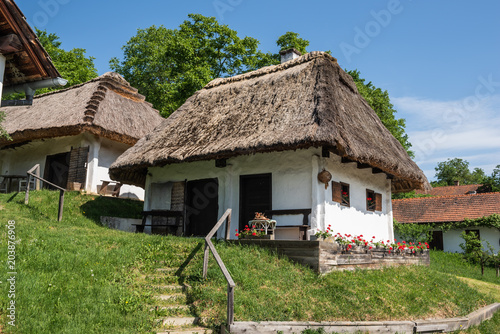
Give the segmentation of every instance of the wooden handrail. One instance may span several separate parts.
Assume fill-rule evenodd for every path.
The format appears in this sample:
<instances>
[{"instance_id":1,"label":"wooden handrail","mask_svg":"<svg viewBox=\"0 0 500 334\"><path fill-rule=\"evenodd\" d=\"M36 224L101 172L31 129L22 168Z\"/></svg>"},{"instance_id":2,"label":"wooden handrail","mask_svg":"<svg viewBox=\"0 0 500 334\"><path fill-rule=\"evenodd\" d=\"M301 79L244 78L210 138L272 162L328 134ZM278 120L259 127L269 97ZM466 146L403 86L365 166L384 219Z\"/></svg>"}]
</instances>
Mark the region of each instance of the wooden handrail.
<instances>
[{"instance_id":1,"label":"wooden handrail","mask_svg":"<svg viewBox=\"0 0 500 334\"><path fill-rule=\"evenodd\" d=\"M205 238L205 245L203 267L203 276L204 280L207 277L209 254L211 251L228 284L227 301L227 324L234 324L234 289L236 285L215 248L211 240L211 239L226 220L226 227L225 240L228 240L230 236L231 209L227 209L223 215L212 229Z\"/></svg>"},{"instance_id":2,"label":"wooden handrail","mask_svg":"<svg viewBox=\"0 0 500 334\"><path fill-rule=\"evenodd\" d=\"M37 164L28 171L27 172L26 192L25 195L25 204L29 203L30 179L30 177L33 177L54 187L60 190L59 204L58 213L58 221L61 221L62 219L64 200L64 196L66 189L65 189L46 180L40 177L39 174L40 165L38 164ZM36 170L36 174L32 173Z\"/></svg>"}]
</instances>

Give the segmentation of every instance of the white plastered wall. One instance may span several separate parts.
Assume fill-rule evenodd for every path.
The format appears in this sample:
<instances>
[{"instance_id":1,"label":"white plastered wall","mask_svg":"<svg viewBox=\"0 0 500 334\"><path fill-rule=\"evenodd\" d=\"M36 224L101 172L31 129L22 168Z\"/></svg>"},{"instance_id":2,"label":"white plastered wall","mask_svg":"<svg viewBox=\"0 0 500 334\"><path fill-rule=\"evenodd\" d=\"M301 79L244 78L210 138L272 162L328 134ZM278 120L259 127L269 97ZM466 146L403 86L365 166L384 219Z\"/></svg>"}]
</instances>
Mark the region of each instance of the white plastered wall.
<instances>
[{"instance_id":1,"label":"white plastered wall","mask_svg":"<svg viewBox=\"0 0 500 334\"><path fill-rule=\"evenodd\" d=\"M214 160L169 165L149 169L146 184L145 210L150 207L151 195L151 183L177 182L213 178L217 178L219 183L219 218L227 208L232 208L232 220L231 231L239 227L239 191L240 175L272 173L272 209L276 210L312 208L311 225L313 233L318 229L326 229L327 222L337 227L337 231L355 234L375 235L380 238L393 238L392 229L392 210L390 202L391 188L390 180L387 180L385 174L372 174L370 169L358 169L355 164L342 164L339 157L332 154L330 158L321 158L321 148L313 148L303 150L265 153L232 158L227 160L227 168L216 168ZM346 208L332 202L331 185L326 190L324 185L318 181L317 174L323 167L330 171L334 177L333 180L346 182L351 184L352 207ZM367 188L382 194L383 198L382 212L367 212L365 198ZM302 216L276 216L279 225L302 225ZM220 229L219 236L223 236L223 228Z\"/></svg>"},{"instance_id":2,"label":"white plastered wall","mask_svg":"<svg viewBox=\"0 0 500 334\"><path fill-rule=\"evenodd\" d=\"M466 229L460 230L455 229L443 233L443 250L446 252L463 252L459 244L464 243L464 239L461 237L461 233ZM472 226L471 230L479 230L481 240L483 241L484 249L488 250L486 242L487 240L493 248L497 254L500 250L500 233L497 229L481 227L477 228Z\"/></svg>"},{"instance_id":3,"label":"white plastered wall","mask_svg":"<svg viewBox=\"0 0 500 334\"><path fill-rule=\"evenodd\" d=\"M373 235L378 240L391 240L394 238L393 229L393 223L391 199L391 182L384 173L373 174L371 168L358 169L356 163L342 163L339 156L331 154L329 159L322 159L322 164L319 169L326 168L332 175L332 181L339 182L349 183L350 207L340 205L340 203L333 202L331 186L326 190L322 187L325 192L325 218L323 226L319 225L319 228L324 229L330 224L334 233L361 235L367 239L371 239ZM368 211L366 207L366 189L382 194L382 211Z\"/></svg>"},{"instance_id":4,"label":"white plastered wall","mask_svg":"<svg viewBox=\"0 0 500 334\"><path fill-rule=\"evenodd\" d=\"M97 185L103 184L101 180L110 180L108 172L109 167L119 155L123 153L129 146L106 139L102 139L96 136L86 133L75 136L67 136L33 141L21 146L0 151L0 174L11 175L25 175L27 171L37 164L40 164L40 175L43 177L45 170L46 158L47 156L71 151L72 148L89 146L89 155L87 167L87 177L85 190L90 193L97 193ZM124 197L144 199L144 191L142 188L129 185L123 185L120 192L120 196Z\"/></svg>"}]
</instances>

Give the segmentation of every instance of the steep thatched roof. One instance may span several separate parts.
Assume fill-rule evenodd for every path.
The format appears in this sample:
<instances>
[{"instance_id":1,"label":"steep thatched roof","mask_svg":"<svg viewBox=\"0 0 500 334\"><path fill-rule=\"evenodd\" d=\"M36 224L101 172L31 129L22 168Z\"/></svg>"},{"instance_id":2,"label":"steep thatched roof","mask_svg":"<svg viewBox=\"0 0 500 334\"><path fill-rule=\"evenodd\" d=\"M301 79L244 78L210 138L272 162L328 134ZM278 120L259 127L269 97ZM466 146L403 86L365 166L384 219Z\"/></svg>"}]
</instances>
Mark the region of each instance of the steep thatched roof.
<instances>
[{"instance_id":1,"label":"steep thatched roof","mask_svg":"<svg viewBox=\"0 0 500 334\"><path fill-rule=\"evenodd\" d=\"M60 77L59 73L52 63L49 56L39 41L36 35L28 24L23 14L13 0L0 0L0 51L6 58L6 64L4 82L4 88L13 85Z\"/></svg>"},{"instance_id":2,"label":"steep thatched roof","mask_svg":"<svg viewBox=\"0 0 500 334\"><path fill-rule=\"evenodd\" d=\"M145 99L142 95L118 74L109 72L101 76L83 84L37 96L35 98L32 106L26 106L10 107L5 109L6 117L2 125L14 141L0 140L0 147L39 139L73 135L88 132L120 142L132 145L139 139L151 131L164 120L159 114Z\"/></svg>"},{"instance_id":3,"label":"steep thatched roof","mask_svg":"<svg viewBox=\"0 0 500 334\"><path fill-rule=\"evenodd\" d=\"M225 158L260 152L280 151L323 146L348 159L376 168L393 176L394 191L401 191L424 187L428 185L425 175L411 159L400 144L383 125L377 115L360 95L352 78L341 69L334 57L322 52L312 52L293 60L279 65L267 67L235 77L214 80L192 96L160 126L127 151L111 166L111 178L141 185L145 182L146 168L180 162Z\"/></svg>"}]
</instances>

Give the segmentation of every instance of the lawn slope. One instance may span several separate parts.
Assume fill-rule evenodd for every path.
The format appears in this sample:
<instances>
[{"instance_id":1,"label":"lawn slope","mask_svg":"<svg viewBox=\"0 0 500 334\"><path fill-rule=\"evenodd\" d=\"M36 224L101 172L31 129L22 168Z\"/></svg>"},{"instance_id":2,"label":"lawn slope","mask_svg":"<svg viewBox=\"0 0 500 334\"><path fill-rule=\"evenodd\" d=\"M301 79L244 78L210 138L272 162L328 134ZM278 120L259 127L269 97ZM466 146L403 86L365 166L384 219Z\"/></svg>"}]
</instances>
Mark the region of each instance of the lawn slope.
<instances>
[{"instance_id":1,"label":"lawn slope","mask_svg":"<svg viewBox=\"0 0 500 334\"><path fill-rule=\"evenodd\" d=\"M216 327L225 322L226 294L226 283L215 262L211 258L207 281L202 280L202 239L153 236L116 231L100 226L99 215L134 217L140 214L142 202L82 195L76 192L66 193L63 222L56 222L58 192L42 191L31 193L29 205L23 205L24 194L0 194L0 257L7 260L8 220L15 220L16 252L16 327L7 326L8 286L3 278L0 287L0 310L4 331L12 333L153 333L155 315L151 314L152 292L141 280L142 276L166 265L178 268L176 275L179 283L187 283L193 287L188 294L191 315L202 317L207 324ZM442 273L440 269L421 267L393 268L377 271L342 272L319 276L310 270L262 249L229 245L219 241L216 246L236 283L235 298L235 320L393 320L461 316L494 301L494 296L485 294L457 278L458 274ZM2 278L10 270L2 260Z\"/></svg>"}]
</instances>

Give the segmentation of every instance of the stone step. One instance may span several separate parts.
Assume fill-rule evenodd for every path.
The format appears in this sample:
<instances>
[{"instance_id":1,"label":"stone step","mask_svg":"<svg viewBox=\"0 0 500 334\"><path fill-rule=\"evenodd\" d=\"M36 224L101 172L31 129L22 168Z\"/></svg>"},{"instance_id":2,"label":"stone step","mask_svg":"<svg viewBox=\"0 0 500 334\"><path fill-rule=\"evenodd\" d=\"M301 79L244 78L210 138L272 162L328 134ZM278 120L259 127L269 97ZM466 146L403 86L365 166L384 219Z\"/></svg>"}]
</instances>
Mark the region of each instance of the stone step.
<instances>
[{"instance_id":1,"label":"stone step","mask_svg":"<svg viewBox=\"0 0 500 334\"><path fill-rule=\"evenodd\" d=\"M164 317L166 318L159 319L157 320L160 325L165 326L171 328L183 326L190 326L195 325L199 322L199 318L195 317Z\"/></svg>"},{"instance_id":2,"label":"stone step","mask_svg":"<svg viewBox=\"0 0 500 334\"><path fill-rule=\"evenodd\" d=\"M214 332L210 329L200 327L196 327L194 328L178 329L165 331L159 332L156 333L158 334L211 334Z\"/></svg>"},{"instance_id":3,"label":"stone step","mask_svg":"<svg viewBox=\"0 0 500 334\"><path fill-rule=\"evenodd\" d=\"M151 289L155 291L169 291L182 292L187 290L189 286L185 285L171 284L161 285L147 284L143 286L145 287L143 288L150 289Z\"/></svg>"},{"instance_id":4,"label":"stone step","mask_svg":"<svg viewBox=\"0 0 500 334\"><path fill-rule=\"evenodd\" d=\"M190 307L188 305L172 304L174 305L162 306L157 306L149 308L150 312L154 312L155 316L167 317L180 316L189 316L191 315L190 311Z\"/></svg>"},{"instance_id":5,"label":"stone step","mask_svg":"<svg viewBox=\"0 0 500 334\"><path fill-rule=\"evenodd\" d=\"M182 293L174 293L172 294L167 294L157 295L152 298L163 301L166 301L171 303L178 302L185 302L186 300L186 296Z\"/></svg>"}]
</instances>

